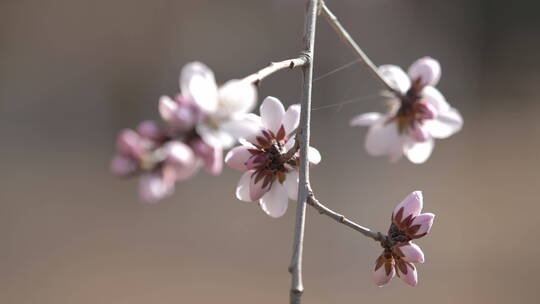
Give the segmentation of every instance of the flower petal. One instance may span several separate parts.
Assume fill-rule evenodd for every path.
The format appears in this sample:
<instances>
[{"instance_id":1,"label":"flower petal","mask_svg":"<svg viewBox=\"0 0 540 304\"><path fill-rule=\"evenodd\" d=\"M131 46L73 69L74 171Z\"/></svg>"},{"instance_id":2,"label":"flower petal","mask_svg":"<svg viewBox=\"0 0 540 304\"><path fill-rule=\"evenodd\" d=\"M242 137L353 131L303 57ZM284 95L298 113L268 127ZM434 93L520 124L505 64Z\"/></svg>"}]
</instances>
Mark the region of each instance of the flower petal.
<instances>
[{"instance_id":1,"label":"flower petal","mask_svg":"<svg viewBox=\"0 0 540 304\"><path fill-rule=\"evenodd\" d=\"M425 259L424 258L424 254L420 247L412 242L409 242L401 246L398 246L398 250L404 255L402 257L405 261L413 263L424 263Z\"/></svg>"},{"instance_id":2,"label":"flower petal","mask_svg":"<svg viewBox=\"0 0 540 304\"><path fill-rule=\"evenodd\" d=\"M434 142L433 138L429 137L423 142L418 142L411 140L407 143L405 147L404 152L407 157L412 163L419 164L424 163L428 159L431 154L434 147Z\"/></svg>"},{"instance_id":3,"label":"flower petal","mask_svg":"<svg viewBox=\"0 0 540 304\"><path fill-rule=\"evenodd\" d=\"M299 124L301 107L297 104L294 104L289 107L285 113L285 114L283 118L283 124L285 131L286 135L292 134L291 133L295 130L296 130Z\"/></svg>"},{"instance_id":4,"label":"flower petal","mask_svg":"<svg viewBox=\"0 0 540 304\"><path fill-rule=\"evenodd\" d=\"M437 111L438 115L442 112L448 111L450 108L450 106L446 100L444 96L439 90L434 87L430 86L426 86L422 91L422 101L425 101L433 105Z\"/></svg>"},{"instance_id":5,"label":"flower petal","mask_svg":"<svg viewBox=\"0 0 540 304\"><path fill-rule=\"evenodd\" d=\"M415 230L413 233L412 238L419 238L427 234L430 230L434 220L435 215L432 213L424 213L415 217L412 222L410 227ZM418 230L413 226L419 226Z\"/></svg>"},{"instance_id":6,"label":"flower petal","mask_svg":"<svg viewBox=\"0 0 540 304\"><path fill-rule=\"evenodd\" d=\"M425 126L431 136L442 139L450 136L460 131L463 125L463 120L459 112L455 108L451 108L446 111L439 114L436 120L425 120Z\"/></svg>"},{"instance_id":7,"label":"flower petal","mask_svg":"<svg viewBox=\"0 0 540 304\"><path fill-rule=\"evenodd\" d=\"M228 152L225 158L225 163L230 167L236 170L245 171L247 170L246 165L247 162L252 155L248 150L249 150L249 148L245 146L239 146L234 148Z\"/></svg>"},{"instance_id":8,"label":"flower petal","mask_svg":"<svg viewBox=\"0 0 540 304\"><path fill-rule=\"evenodd\" d=\"M280 217L284 215L287 209L288 205L288 194L284 186L278 182L274 182L270 190L262 197L260 201L262 210L271 217L276 218Z\"/></svg>"},{"instance_id":9,"label":"flower petal","mask_svg":"<svg viewBox=\"0 0 540 304\"><path fill-rule=\"evenodd\" d=\"M418 281L416 267L411 263L403 261L401 261L401 262L403 266L401 267L397 267L398 275L404 282L411 286L416 286ZM401 269L406 269L406 273L402 273Z\"/></svg>"},{"instance_id":10,"label":"flower petal","mask_svg":"<svg viewBox=\"0 0 540 304\"><path fill-rule=\"evenodd\" d=\"M263 102L260 108L261 120L264 127L276 134L280 127L282 123L283 117L285 113L284 108L282 104L277 98L273 97L266 97Z\"/></svg>"},{"instance_id":11,"label":"flower petal","mask_svg":"<svg viewBox=\"0 0 540 304\"><path fill-rule=\"evenodd\" d=\"M423 57L414 62L410 67L408 71L409 76L413 82L418 81L421 86L435 86L438 82L440 78L441 74L441 67L438 61L430 57Z\"/></svg>"},{"instance_id":12,"label":"flower petal","mask_svg":"<svg viewBox=\"0 0 540 304\"><path fill-rule=\"evenodd\" d=\"M152 173L141 175L139 186L139 195L145 202L150 203L156 203L161 200L169 196L173 193L174 188L174 184L164 180L159 174Z\"/></svg>"},{"instance_id":13,"label":"flower petal","mask_svg":"<svg viewBox=\"0 0 540 304\"><path fill-rule=\"evenodd\" d=\"M364 113L354 117L355 118L351 119L350 124L352 126L370 126L379 120L382 116L382 114L374 112L370 112L368 113Z\"/></svg>"},{"instance_id":14,"label":"flower petal","mask_svg":"<svg viewBox=\"0 0 540 304\"><path fill-rule=\"evenodd\" d=\"M252 201L250 197L250 190L249 192L251 181L251 176L253 172L254 171L246 171L241 177L237 185L236 191L236 195L237 199L242 200L240 201L251 202Z\"/></svg>"},{"instance_id":15,"label":"flower petal","mask_svg":"<svg viewBox=\"0 0 540 304\"><path fill-rule=\"evenodd\" d=\"M386 260L381 255L377 260L375 264L375 267L372 274L373 274L373 279L375 284L379 287L381 287L385 285L393 278L395 274L395 270L391 262Z\"/></svg>"},{"instance_id":16,"label":"flower petal","mask_svg":"<svg viewBox=\"0 0 540 304\"><path fill-rule=\"evenodd\" d=\"M138 163L131 157L126 156L119 154L112 159L110 167L113 174L122 177L128 176L138 170Z\"/></svg>"},{"instance_id":17,"label":"flower petal","mask_svg":"<svg viewBox=\"0 0 540 304\"><path fill-rule=\"evenodd\" d=\"M218 106L216 114L219 116L224 117L240 113L246 113L251 111L255 106L257 99L257 90L253 84L245 81L234 79L236 80L229 80L218 89Z\"/></svg>"},{"instance_id":18,"label":"flower petal","mask_svg":"<svg viewBox=\"0 0 540 304\"><path fill-rule=\"evenodd\" d=\"M319 164L321 161L321 155L317 149L313 147L310 146L308 149L308 158L309 162L315 165Z\"/></svg>"},{"instance_id":19,"label":"flower petal","mask_svg":"<svg viewBox=\"0 0 540 304\"><path fill-rule=\"evenodd\" d=\"M393 86L403 94L407 92L411 85L411 82L408 76L399 66L393 65L383 65L378 68L379 73L381 74L383 78L390 82Z\"/></svg>"},{"instance_id":20,"label":"flower petal","mask_svg":"<svg viewBox=\"0 0 540 304\"><path fill-rule=\"evenodd\" d=\"M290 200L296 201L298 197L299 174L298 170L293 170L287 174L284 184L286 188Z\"/></svg>"},{"instance_id":21,"label":"flower petal","mask_svg":"<svg viewBox=\"0 0 540 304\"><path fill-rule=\"evenodd\" d=\"M251 178L250 183L250 187L249 191L250 195L250 200L253 201L259 200L266 193L270 190L275 183L271 183L263 187L264 185L264 178L260 179L258 182L254 182L256 181L255 175L252 175Z\"/></svg>"},{"instance_id":22,"label":"flower petal","mask_svg":"<svg viewBox=\"0 0 540 304\"><path fill-rule=\"evenodd\" d=\"M169 97L169 96L160 96L158 109L161 116L164 121L169 122L172 118L175 112L178 108L178 103Z\"/></svg>"},{"instance_id":23,"label":"flower petal","mask_svg":"<svg viewBox=\"0 0 540 304\"><path fill-rule=\"evenodd\" d=\"M218 102L218 92L214 74L207 66L200 62L192 62L185 65L182 69L180 77L180 87L182 92L187 98L192 100L201 108L207 112L212 113L217 110Z\"/></svg>"},{"instance_id":24,"label":"flower petal","mask_svg":"<svg viewBox=\"0 0 540 304\"><path fill-rule=\"evenodd\" d=\"M392 155L396 158L396 153L399 157L402 152L402 144L396 122L386 122L388 117L383 116L369 128L366 136L365 147L368 153L373 156Z\"/></svg>"},{"instance_id":25,"label":"flower petal","mask_svg":"<svg viewBox=\"0 0 540 304\"><path fill-rule=\"evenodd\" d=\"M251 114L238 115L233 119L225 122L220 125L220 128L231 136L236 139L245 139L249 141L253 140L259 135L262 128L262 124L259 116L249 113Z\"/></svg>"},{"instance_id":26,"label":"flower petal","mask_svg":"<svg viewBox=\"0 0 540 304\"><path fill-rule=\"evenodd\" d=\"M419 215L423 207L423 196L421 191L415 191L411 193L397 205L393 212L392 217L395 224L399 226L399 222L403 221L409 217L413 218Z\"/></svg>"}]
</instances>

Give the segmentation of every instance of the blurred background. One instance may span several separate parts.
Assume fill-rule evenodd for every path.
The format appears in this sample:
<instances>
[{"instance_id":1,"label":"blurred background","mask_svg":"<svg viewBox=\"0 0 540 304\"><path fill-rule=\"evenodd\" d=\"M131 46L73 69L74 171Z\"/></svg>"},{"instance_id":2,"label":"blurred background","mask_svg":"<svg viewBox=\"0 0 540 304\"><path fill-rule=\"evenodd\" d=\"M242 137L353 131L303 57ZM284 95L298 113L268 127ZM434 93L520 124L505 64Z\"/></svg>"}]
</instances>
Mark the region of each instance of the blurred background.
<instances>
[{"instance_id":1,"label":"blurred background","mask_svg":"<svg viewBox=\"0 0 540 304\"><path fill-rule=\"evenodd\" d=\"M178 185L175 196L156 205L146 205L137 200L137 180L121 181L108 172L118 130L157 117L158 96L176 94L179 70L188 61L201 60L214 69L218 82L245 76L273 61L296 56L301 48L304 0L152 0L0 0L0 241L0 302L17 304L126 303L287 303L290 278L286 268L290 260L294 219L293 202L284 218L271 220L256 205L238 202L233 195L240 173L226 168L218 179L201 172L194 180ZM348 127L348 120L358 113L383 110L383 100L368 97L379 92L378 83L358 64L315 82L312 142L323 153L323 162L312 170L312 184L319 198L332 208L373 229L386 231L393 208L412 190L424 190L425 211L438 214L431 234L418 242L426 253L426 263L419 266L419 285L413 289L396 279L384 288L376 288L370 279L373 263L382 250L376 243L308 209L304 264L306 303L486 303L531 303L539 298L538 282L540 247L537 235L540 207L537 193L539 186L540 110L538 84L540 80L540 26L538 1L514 1L327 0L327 4L377 64L394 63L406 68L419 57L429 55L442 61L443 75L439 88L466 119L463 131L449 139L438 141L434 153L424 166L413 165L405 160L393 165L384 158L370 158L362 148L366 129ZM356 60L322 18L318 24L315 77ZM274 75L261 83L260 98L273 94L287 104L299 102L301 79L298 69ZM361 101L341 106L321 107L353 99Z\"/></svg>"}]
</instances>

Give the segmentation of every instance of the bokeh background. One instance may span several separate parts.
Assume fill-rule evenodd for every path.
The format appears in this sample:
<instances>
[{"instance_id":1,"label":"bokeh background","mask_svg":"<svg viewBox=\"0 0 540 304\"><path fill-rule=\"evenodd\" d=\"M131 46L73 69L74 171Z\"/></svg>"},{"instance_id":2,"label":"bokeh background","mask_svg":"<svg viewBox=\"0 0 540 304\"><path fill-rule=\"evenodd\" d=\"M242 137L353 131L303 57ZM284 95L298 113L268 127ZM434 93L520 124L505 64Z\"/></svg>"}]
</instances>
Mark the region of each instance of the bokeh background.
<instances>
[{"instance_id":1,"label":"bokeh background","mask_svg":"<svg viewBox=\"0 0 540 304\"><path fill-rule=\"evenodd\" d=\"M159 95L176 93L179 69L187 62L199 59L213 68L219 81L246 76L271 61L295 57L301 47L305 1L279 0L138 0L0 0L0 302L8 304L137 303L286 303L290 279L287 269L291 253L294 207L282 219L270 219L255 205L236 201L233 192L240 174L227 168L219 179L203 173L177 187L175 196L157 205L143 205L136 196L136 180L122 181L110 176L108 168L117 131L145 119L158 119L157 102ZM368 97L379 92L378 84L359 64L314 82L313 143L323 154L323 162L312 170L312 183L320 199L358 222L378 230L386 230L392 209L409 191L424 190L425 210L438 214L431 234L420 241L428 262L419 266L419 285L413 289L396 280L384 288L374 287L370 273L380 249L376 243L308 209L305 255L305 303L530 303L539 300L540 243L537 235L540 207L537 192L539 188L540 109L538 84L540 80L540 26L537 1L326 0L328 5L377 64L392 63L405 67L421 56L430 55L442 61L443 75L439 88L466 119L463 132L439 142L425 166L368 157L362 147L366 129L348 128L348 120L357 113L383 109L382 100ZM351 51L342 45L324 19L318 22L315 74L320 76L355 59ZM260 96L275 95L288 104L299 102L300 73L296 70L277 74L261 83ZM348 105L319 108L351 99L360 100Z\"/></svg>"}]
</instances>

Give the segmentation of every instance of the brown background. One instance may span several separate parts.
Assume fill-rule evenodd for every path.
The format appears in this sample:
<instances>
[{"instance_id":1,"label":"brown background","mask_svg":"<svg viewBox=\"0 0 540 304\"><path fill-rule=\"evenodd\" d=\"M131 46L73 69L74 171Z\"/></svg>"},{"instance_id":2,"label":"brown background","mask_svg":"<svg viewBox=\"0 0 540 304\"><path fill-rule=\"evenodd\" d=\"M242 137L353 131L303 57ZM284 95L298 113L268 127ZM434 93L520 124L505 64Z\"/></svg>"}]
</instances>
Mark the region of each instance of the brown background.
<instances>
[{"instance_id":1,"label":"brown background","mask_svg":"<svg viewBox=\"0 0 540 304\"><path fill-rule=\"evenodd\" d=\"M0 0L0 303L18 304L127 303L286 303L290 279L287 270L292 242L293 208L282 219L268 219L256 205L236 201L233 194L240 173L227 169L219 179L201 173L195 179L178 186L176 196L155 206L142 205L136 198L136 181L120 181L110 176L108 166L116 133L123 127L134 126L140 120L158 117L156 104L160 94L175 94L180 66L197 58L212 67L220 81L245 76L271 61L294 57L300 50L305 0L207 0L199 1L161 0ZM371 283L370 270L381 249L373 242L309 210L305 254L305 303L533 303L538 301L539 241L537 233L540 207L537 192L539 188L540 106L538 102L540 35L536 1L499 1L330 0L326 1L376 63L393 63L406 67L417 58L428 54L442 61L443 75L440 87L450 102L461 110L466 122L462 133L437 143L434 155L421 167L402 161L395 166L380 158L369 158L362 148L365 130L348 128L348 120L357 113L383 109L380 100L370 99L344 106L313 111L313 143L323 154L323 163L312 170L314 187L322 201L367 226L385 231L392 208L411 190L424 190L426 211L438 214L431 234L419 242L426 254L426 264L419 266L419 286L413 289L398 281L379 289ZM358 65L315 82L313 104L318 107L377 93L379 85ZM318 23L315 72L318 76L355 59L350 50L341 44L324 20ZM284 72L263 82L259 96L275 95L289 105L299 100L300 72Z\"/></svg>"}]
</instances>

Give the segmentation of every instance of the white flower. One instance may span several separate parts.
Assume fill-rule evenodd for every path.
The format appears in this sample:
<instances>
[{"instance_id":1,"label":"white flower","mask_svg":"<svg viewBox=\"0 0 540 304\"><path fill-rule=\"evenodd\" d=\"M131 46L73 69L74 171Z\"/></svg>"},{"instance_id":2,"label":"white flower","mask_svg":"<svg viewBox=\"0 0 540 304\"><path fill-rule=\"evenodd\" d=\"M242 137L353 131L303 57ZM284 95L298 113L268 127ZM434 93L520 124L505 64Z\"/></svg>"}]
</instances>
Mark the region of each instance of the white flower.
<instances>
[{"instance_id":1,"label":"white flower","mask_svg":"<svg viewBox=\"0 0 540 304\"><path fill-rule=\"evenodd\" d=\"M424 57L413 63L406 74L400 67L392 65L384 65L378 68L379 73L397 89L401 95L389 112L385 114L377 113L365 113L355 117L351 121L351 126L370 126L366 137L365 146L368 153L373 156L388 155L391 161L398 161L404 153L412 163L423 163L429 158L434 146L434 138L442 139L450 136L462 129L463 121L459 112L448 104L444 97L434 86L438 83L441 73L440 65L434 58Z\"/></svg>"},{"instance_id":2,"label":"white flower","mask_svg":"<svg viewBox=\"0 0 540 304\"><path fill-rule=\"evenodd\" d=\"M273 97L267 97L263 102L260 108L261 117L252 114L251 119L259 128L250 135L246 135L242 145L231 149L225 159L226 164L236 170L244 171L236 190L236 197L243 201L254 201L259 200L262 210L272 217L280 217L286 212L289 199L296 200L298 195L298 182L299 154L296 150L294 132L299 125L300 105L291 105L286 112L280 101ZM310 147L308 153L309 163L318 164L322 158L315 148ZM295 151L291 151L294 147Z\"/></svg>"},{"instance_id":3,"label":"white flower","mask_svg":"<svg viewBox=\"0 0 540 304\"><path fill-rule=\"evenodd\" d=\"M253 84L242 80L230 80L221 86L217 86L213 72L205 65L199 62L193 62L185 65L181 71L180 80L180 86L183 97L194 102L202 111L206 115L202 122L196 125L197 132L206 142L211 143L220 142L224 149L233 145L238 138L245 134L245 129L253 126L252 122L247 114L254 108L257 98L257 90Z\"/></svg>"}]
</instances>

